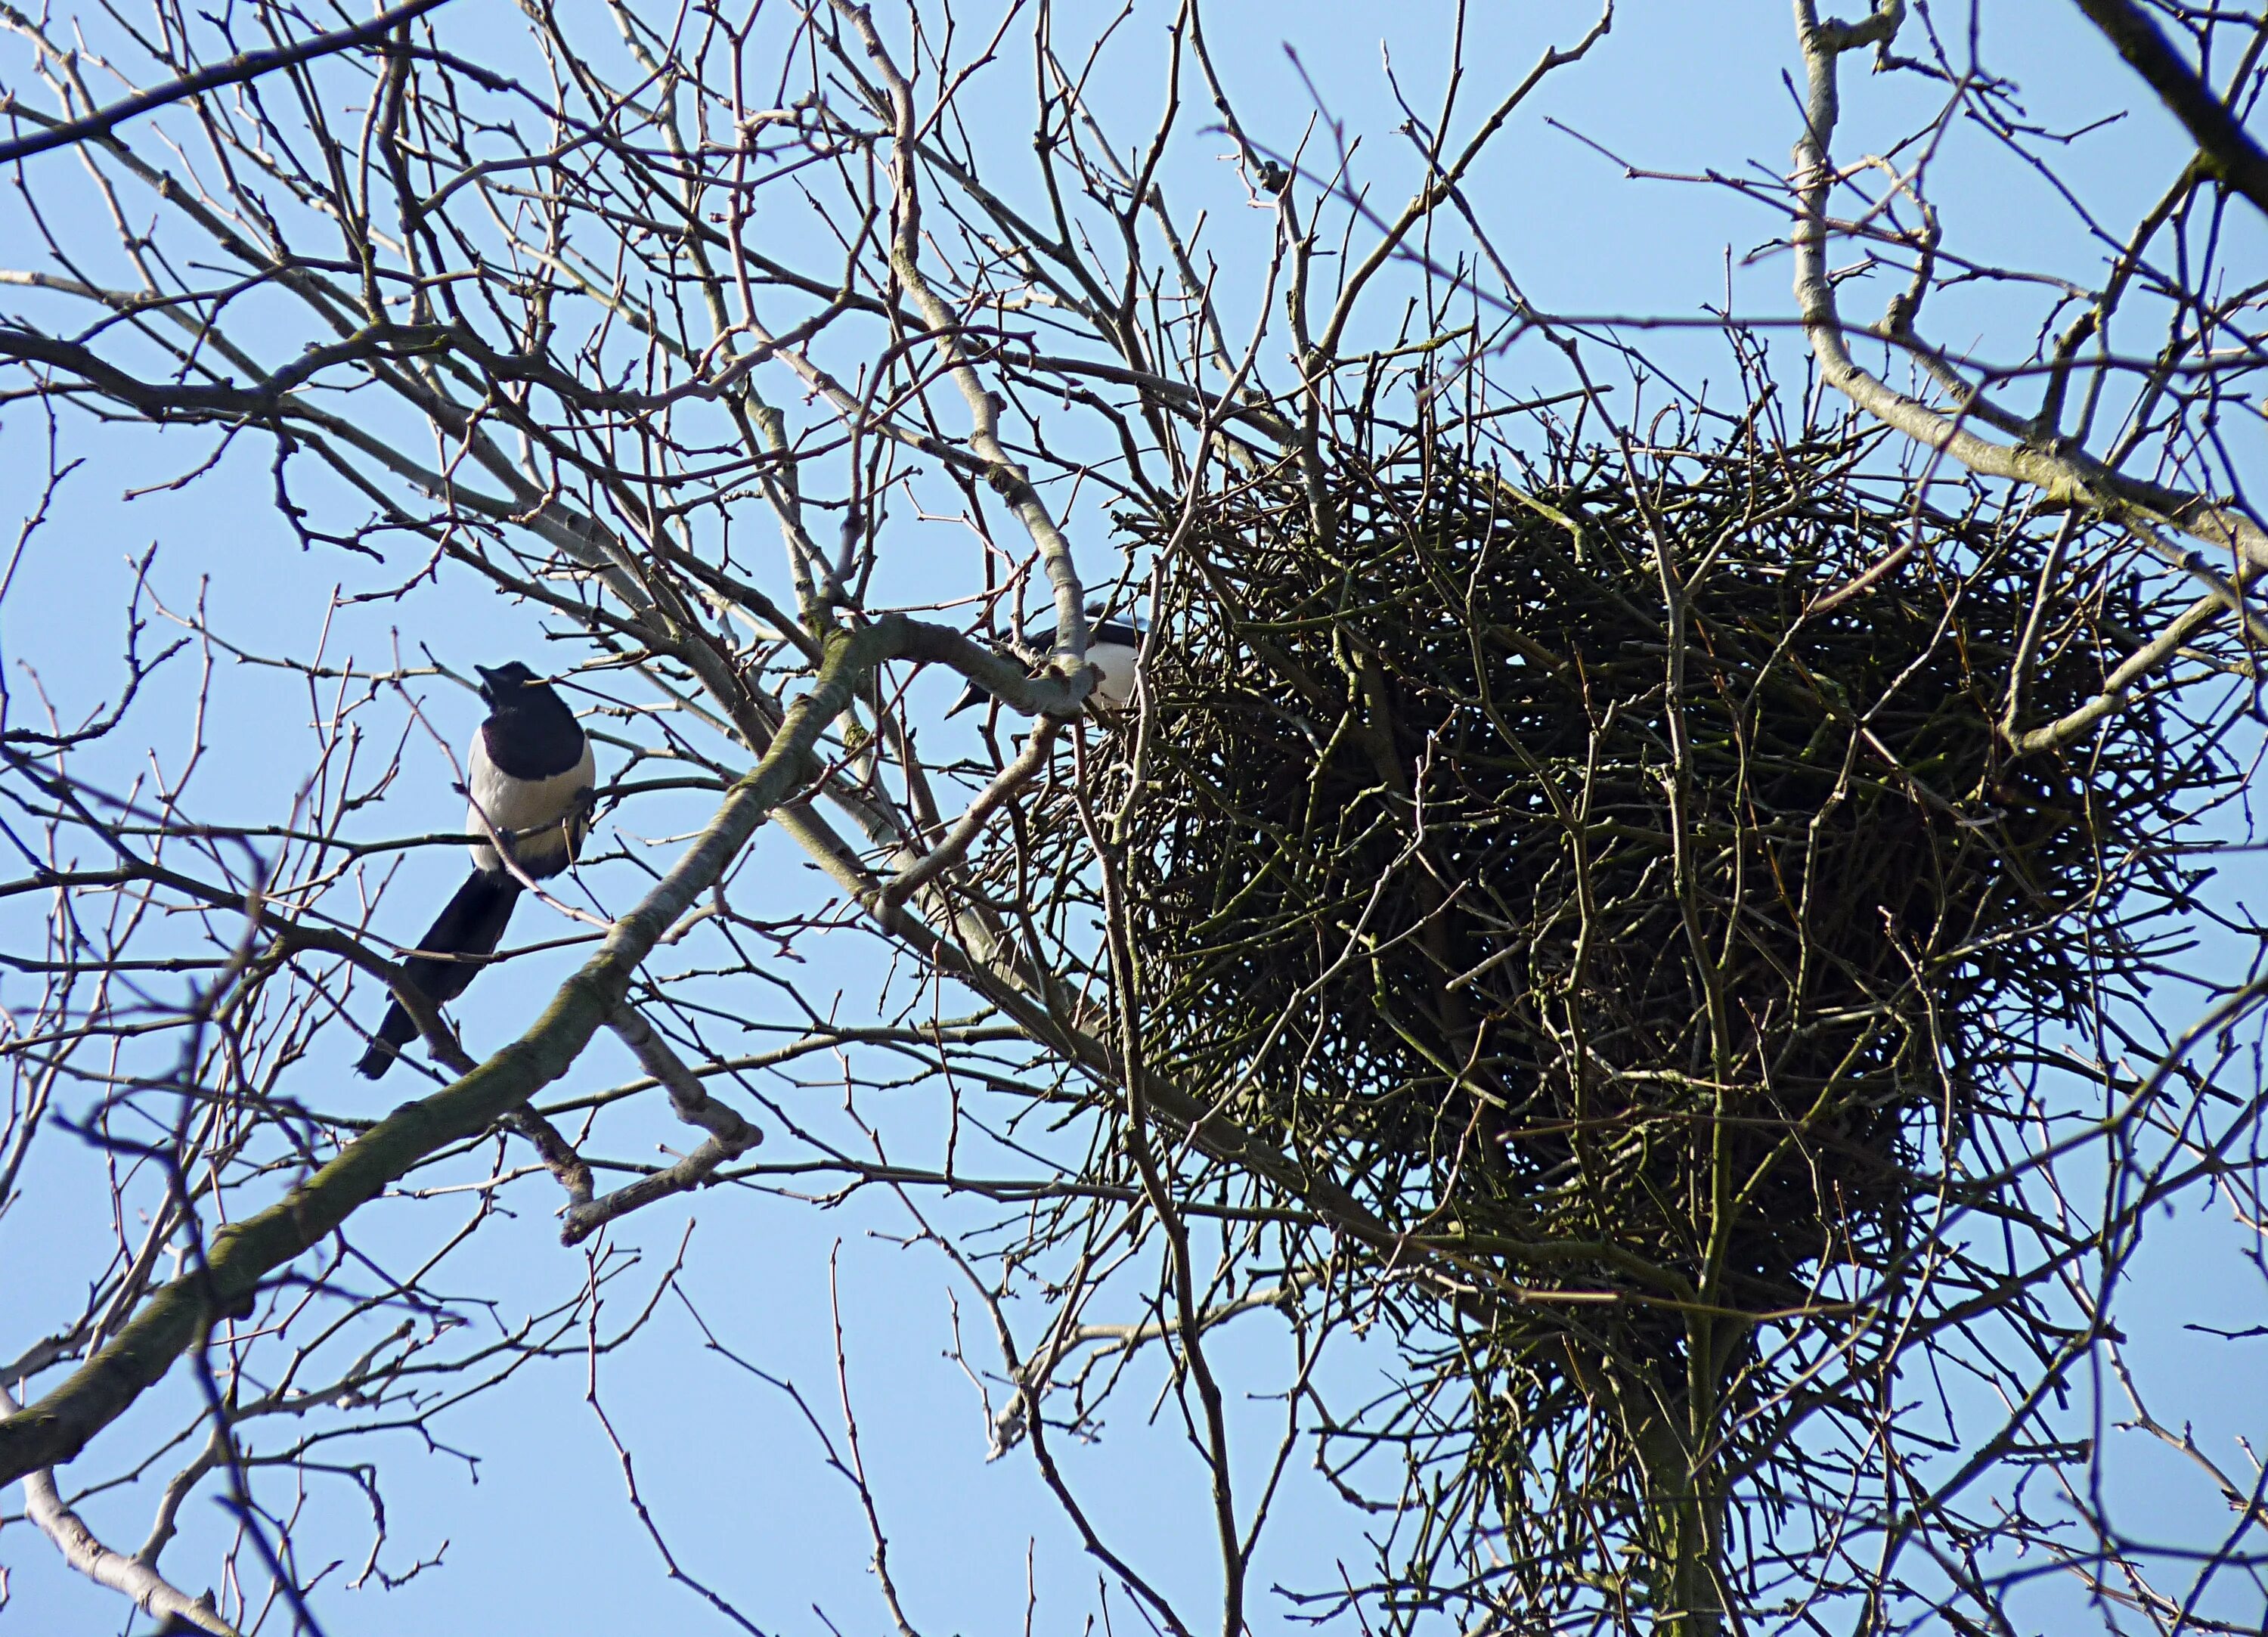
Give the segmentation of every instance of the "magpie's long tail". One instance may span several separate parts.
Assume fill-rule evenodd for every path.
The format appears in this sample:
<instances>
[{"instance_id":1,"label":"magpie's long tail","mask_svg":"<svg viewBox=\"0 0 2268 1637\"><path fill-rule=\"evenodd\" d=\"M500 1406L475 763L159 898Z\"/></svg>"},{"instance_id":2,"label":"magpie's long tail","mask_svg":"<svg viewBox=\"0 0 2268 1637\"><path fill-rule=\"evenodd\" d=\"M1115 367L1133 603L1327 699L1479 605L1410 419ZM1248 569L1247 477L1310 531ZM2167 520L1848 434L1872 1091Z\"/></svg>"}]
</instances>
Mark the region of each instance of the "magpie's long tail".
<instances>
[{"instance_id":1,"label":"magpie's long tail","mask_svg":"<svg viewBox=\"0 0 2268 1637\"><path fill-rule=\"evenodd\" d=\"M408 982L437 1006L460 993L500 942L522 887L510 873L475 870L459 889L403 965ZM373 1080L385 1076L401 1048L419 1035L417 1025L398 999L389 1006L374 1040L358 1064L359 1073Z\"/></svg>"}]
</instances>

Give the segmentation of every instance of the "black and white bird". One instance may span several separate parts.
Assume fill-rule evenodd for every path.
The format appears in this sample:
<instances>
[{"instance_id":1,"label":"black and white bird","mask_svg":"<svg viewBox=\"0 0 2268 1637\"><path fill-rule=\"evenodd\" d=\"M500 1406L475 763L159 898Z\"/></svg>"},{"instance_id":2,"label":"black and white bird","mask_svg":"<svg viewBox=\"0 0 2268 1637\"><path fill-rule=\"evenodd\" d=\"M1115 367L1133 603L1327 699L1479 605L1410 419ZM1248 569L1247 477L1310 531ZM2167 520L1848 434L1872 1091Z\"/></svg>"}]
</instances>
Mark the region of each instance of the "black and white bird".
<instances>
[{"instance_id":1,"label":"black and white bird","mask_svg":"<svg viewBox=\"0 0 2268 1637\"><path fill-rule=\"evenodd\" d=\"M1087 701L1110 712L1123 709L1135 690L1138 659L1145 636L1141 622L1130 614L1103 617L1104 604L1090 603L1086 611L1092 621L1086 659L1098 674ZM1053 613L1045 613L1027 624L1020 645L1025 658L1047 655L1053 646L1056 627ZM991 697L989 689L972 679L946 715L952 716Z\"/></svg>"},{"instance_id":2,"label":"black and white bird","mask_svg":"<svg viewBox=\"0 0 2268 1637\"><path fill-rule=\"evenodd\" d=\"M539 880L558 874L573 863L589 828L595 785L593 753L580 724L553 688L519 660L496 667L476 667L490 713L474 736L468 758L468 834L496 837L508 846L516 874L490 840L476 841L468 847L475 868L403 964L407 981L437 1006L460 995L500 942L526 878ZM387 1073L402 1047L417 1036L417 1025L398 999L391 1004L358 1072L374 1080Z\"/></svg>"}]
</instances>

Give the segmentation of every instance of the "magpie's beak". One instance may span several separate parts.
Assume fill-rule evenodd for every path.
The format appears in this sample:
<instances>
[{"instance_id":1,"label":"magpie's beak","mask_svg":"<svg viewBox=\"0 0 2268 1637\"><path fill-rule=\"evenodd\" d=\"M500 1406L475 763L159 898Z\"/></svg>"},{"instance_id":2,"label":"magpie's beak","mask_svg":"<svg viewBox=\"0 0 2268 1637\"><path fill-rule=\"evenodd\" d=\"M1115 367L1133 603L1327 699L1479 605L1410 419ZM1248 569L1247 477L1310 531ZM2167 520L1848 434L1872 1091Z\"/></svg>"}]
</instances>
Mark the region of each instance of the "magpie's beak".
<instances>
[{"instance_id":1,"label":"magpie's beak","mask_svg":"<svg viewBox=\"0 0 2268 1637\"><path fill-rule=\"evenodd\" d=\"M989 696L972 682L967 685L956 701L944 714L948 719L980 703Z\"/></svg>"},{"instance_id":2,"label":"magpie's beak","mask_svg":"<svg viewBox=\"0 0 2268 1637\"><path fill-rule=\"evenodd\" d=\"M479 692L484 702L493 706L497 703L498 673L493 668L475 664L473 668L482 680Z\"/></svg>"}]
</instances>

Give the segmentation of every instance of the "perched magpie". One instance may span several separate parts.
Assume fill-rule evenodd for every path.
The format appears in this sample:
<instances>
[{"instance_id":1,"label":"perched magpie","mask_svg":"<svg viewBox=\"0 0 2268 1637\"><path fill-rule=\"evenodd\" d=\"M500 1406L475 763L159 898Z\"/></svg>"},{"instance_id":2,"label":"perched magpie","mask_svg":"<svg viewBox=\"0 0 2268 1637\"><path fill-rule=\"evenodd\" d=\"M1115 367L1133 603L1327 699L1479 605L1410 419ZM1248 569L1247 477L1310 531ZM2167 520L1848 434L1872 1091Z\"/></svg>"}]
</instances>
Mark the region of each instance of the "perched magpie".
<instances>
[{"instance_id":1,"label":"perched magpie","mask_svg":"<svg viewBox=\"0 0 2268 1637\"><path fill-rule=\"evenodd\" d=\"M1089 633L1086 660L1097 672L1095 684L1088 697L1089 702L1107 711L1121 711L1133 696L1138 660L1144 635L1140 622L1131 615L1102 618L1104 604L1089 603L1086 613L1094 623ZM1043 614L1026 626L1020 646L1031 653L1044 655L1052 649L1056 626L1053 614ZM991 697L989 690L972 679L946 715L951 716Z\"/></svg>"},{"instance_id":2,"label":"perched magpie","mask_svg":"<svg viewBox=\"0 0 2268 1637\"><path fill-rule=\"evenodd\" d=\"M531 880L556 875L572 862L588 830L595 774L593 751L578 722L555 689L516 660L498 667L476 667L490 713L473 739L468 758L469 835L494 833L508 845L512 863ZM495 846L484 839L469 846L475 868L403 964L408 982L437 1006L459 995L500 941L522 887ZM389 1007L374 1040L358 1065L362 1075L379 1080L419 1029L398 999Z\"/></svg>"}]
</instances>

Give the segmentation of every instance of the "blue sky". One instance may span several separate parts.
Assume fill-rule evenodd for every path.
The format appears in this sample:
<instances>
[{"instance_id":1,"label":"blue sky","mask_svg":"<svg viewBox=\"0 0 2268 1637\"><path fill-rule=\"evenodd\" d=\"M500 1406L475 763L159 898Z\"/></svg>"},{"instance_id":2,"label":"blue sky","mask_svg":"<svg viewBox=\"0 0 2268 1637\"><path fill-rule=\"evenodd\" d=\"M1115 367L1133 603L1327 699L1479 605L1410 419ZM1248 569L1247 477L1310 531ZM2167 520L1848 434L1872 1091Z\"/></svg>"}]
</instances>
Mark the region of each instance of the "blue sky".
<instances>
[{"instance_id":1,"label":"blue sky","mask_svg":"<svg viewBox=\"0 0 2268 1637\"><path fill-rule=\"evenodd\" d=\"M607 1311L634 1309L685 1239L686 1288L724 1346L799 1389L838 1437L834 1318L838 1300L863 1442L909 1612L925 1634L1020 1628L1029 1542L1041 1631L1067 1630L1094 1605L1096 1571L1023 1457L989 1463L976 1396L956 1363L941 1260L887 1199L870 1193L837 1210L723 1190L640 1215L615 1241L638 1253ZM1783 172L1795 125L1793 33L1783 10L1645 0L1619 9L1613 33L1513 120L1468 190L1532 299L1549 311L1691 316L1727 298L1741 314L1788 315L1786 257L1748 258L1779 224L1718 188L1627 179L1597 148L1663 171ZM670 1585L623 1497L623 1471L586 1404L581 1363L540 1365L443 1425L479 1468L400 1438L386 1475L393 1571L438 1552L443 1564L394 1591L331 1592L317 1605L330 1633L729 1629L695 1595ZM705 1348L687 1311L666 1301L643 1338L602 1366L603 1404L636 1456L639 1488L686 1572L730 1596L769 1633L884 1632L864 1518L792 1401ZM128 559L162 541L152 583L178 608L202 595L219 629L296 643L322 622L335 587L371 582L366 564L298 549L269 510L265 452L242 449L194 488L122 500L120 490L178 471L194 439L75 423L66 452L89 460L66 490L65 525L38 535L0 612L0 649L83 709L114 683ZM1238 104L1263 139L1288 152L1307 131L1311 86L1365 147L1383 193L1407 181L1385 64L1426 108L1437 102L1450 10L1438 0L1329 7L1247 0L1215 8L1208 31ZM1214 1569L1203 1482L1169 1404L1151 1421L1155 1363L1112 1403L1101 1442L1064 1450L1067 1476L1111 1543L1197 1612L1212 1607ZM2220 1213L2169 1222L2139 1264L2124 1317L2153 1382L2209 1437L2266 1436L2251 1381L2183 1338L2181 1322L2258 1323L2262 1294ZM1995 0L1980 13L1992 61L2023 84L2032 116L2073 129L2139 98L2102 43L2053 0ZM2098 258L2035 179L1969 159L1955 142L1934 178L1948 239L1979 258L2059 263L2083 280ZM99 1158L54 1144L37 1194L0 1220L0 1357L40 1333L48 1279L80 1277L40 1244L104 1231ZM261 675L223 665L205 780L263 815L289 793L309 754L305 708ZM457 1277L528 1312L571 1297L587 1274L581 1254L560 1250L543 1195L520 1192L516 1220L481 1235ZM339 643L371 656L401 633L464 666L508 650L493 603L466 598L442 587L341 618ZM1360 1561L1364 1523L1332 1498L1296 1457L1255 1583L1328 1583L1335 1557ZM2132 221L2182 154L2169 120L2147 105L2070 151L2107 221ZM29 1529L0 1530L14 1629L45 1633L124 1629L123 1604L70 1575ZM1164 174L1169 194L1214 209L1231 334L1241 333L1234 275L1265 250L1266 218L1241 210L1215 137L1185 140ZM1464 120L1545 46L1580 33L1588 8L1550 3L1474 18ZM2173 1456L2131 1440L2118 1458L2130 1514L2176 1529L2226 1517ZM1939 333L2017 357L2031 343L2029 291L1971 285L1933 309ZM1094 88L1103 117L1145 130L1163 16L1145 5L1123 28L1125 65ZM1922 89L1851 72L1846 153L1904 135L1930 105ZM1233 1325L1221 1346L1233 1383L1270 1386L1284 1376L1284 1327L1265 1314ZM517 1033L557 970L537 968L484 984L475 1049ZM37 422L13 409L0 424L0 493L18 495L47 459ZM953 542L906 553L909 598L961 591L968 556ZM1663 332L1646 345L1685 379L1727 375L1713 338ZM514 24L501 0L450 0L442 31L475 43ZM870 950L849 940L821 952L808 982L872 988ZM372 1232L430 1236L433 1214L472 1206L425 1199L372 1206ZM1270 1454L1279 1405L1239 1401L1235 1445L1254 1464ZM140 1537L147 1493L91 1503L87 1516L122 1545ZM355 1571L368 1528L347 1505L310 1532ZM1027 81L1004 68L998 152L1017 159ZM325 1082L308 1100L373 1114L406 1092ZM478 715L470 698L437 683L427 703L443 733L460 735ZM1337 1360L1332 1389L1354 1394L1391 1360L1358 1347ZM920 1093L891 1113L909 1149L944 1117ZM408 863L407 903L449 881L454 862L426 857ZM788 898L796 855L781 836L757 841ZM397 828L447 828L454 804L441 795ZM125 1448L161 1419L138 1411L105 1435ZM1263 1593L1253 1604L1260 1630L1290 1629L1283 1604ZM204 1555L193 1539L167 1560L193 1587ZM210 1504L191 1512L192 1534L217 1540L223 1523ZM441 758L421 748L411 759L445 793ZM974 1360L984 1358L981 1316L962 1304ZM2257 866L2247 858L2220 889L2240 897ZM1510 361L1557 384L1543 355ZM151 741L174 745L158 701ZM1101 8L1061 5L1065 26Z\"/></svg>"}]
</instances>

